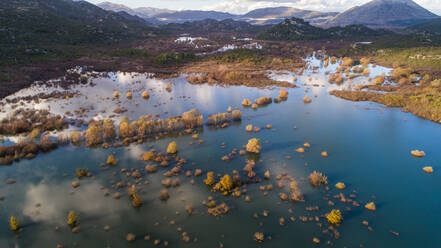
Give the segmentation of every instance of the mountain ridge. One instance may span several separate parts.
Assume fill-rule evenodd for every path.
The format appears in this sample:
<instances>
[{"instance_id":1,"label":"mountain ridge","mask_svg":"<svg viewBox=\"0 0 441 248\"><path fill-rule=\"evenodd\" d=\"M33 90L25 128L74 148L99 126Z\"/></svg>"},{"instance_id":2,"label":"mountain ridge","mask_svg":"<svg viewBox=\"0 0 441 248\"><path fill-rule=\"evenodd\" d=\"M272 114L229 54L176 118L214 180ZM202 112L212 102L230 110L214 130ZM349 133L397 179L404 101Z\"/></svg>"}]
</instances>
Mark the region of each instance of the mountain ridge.
<instances>
[{"instance_id":1,"label":"mountain ridge","mask_svg":"<svg viewBox=\"0 0 441 248\"><path fill-rule=\"evenodd\" d=\"M344 26L354 24L360 24L375 28L390 27L405 27L431 19L439 17L411 0L374 0L359 6L355 6L337 15L328 21L324 26L328 27L335 26Z\"/></svg>"},{"instance_id":2,"label":"mountain ridge","mask_svg":"<svg viewBox=\"0 0 441 248\"><path fill-rule=\"evenodd\" d=\"M295 8L282 6L280 7L272 7L256 9L242 15L238 15L225 12L214 11L192 10L175 11L163 9L150 8L158 12L157 14L146 15L138 11L143 8L130 9L129 7L122 5L114 4L107 2L103 2L96 5L107 10L118 12L120 10L124 10L131 14L137 15L143 18L151 18L146 21L153 22L152 19L156 19L158 23L166 24L171 23L182 23L190 21L198 21L207 19L222 20L231 19L239 21L246 21L252 24L258 25L275 24L279 23L287 18L294 17L301 18L315 24L321 24L323 23L332 17L338 14L338 12L323 12L299 9Z\"/></svg>"}]
</instances>

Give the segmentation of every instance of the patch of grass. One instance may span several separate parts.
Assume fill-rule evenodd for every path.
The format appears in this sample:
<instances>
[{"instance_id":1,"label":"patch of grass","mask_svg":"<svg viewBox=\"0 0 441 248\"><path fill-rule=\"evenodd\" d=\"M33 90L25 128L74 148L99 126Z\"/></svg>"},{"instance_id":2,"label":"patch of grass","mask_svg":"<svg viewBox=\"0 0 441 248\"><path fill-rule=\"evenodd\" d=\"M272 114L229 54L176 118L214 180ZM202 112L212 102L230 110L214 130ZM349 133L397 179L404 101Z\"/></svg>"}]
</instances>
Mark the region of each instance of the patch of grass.
<instances>
[{"instance_id":1,"label":"patch of grass","mask_svg":"<svg viewBox=\"0 0 441 248\"><path fill-rule=\"evenodd\" d=\"M195 61L198 57L193 53L181 53L177 54L169 53L162 53L154 58L153 61L154 63L162 65L169 65L180 64L191 61Z\"/></svg>"},{"instance_id":2,"label":"patch of grass","mask_svg":"<svg viewBox=\"0 0 441 248\"><path fill-rule=\"evenodd\" d=\"M382 49L377 51L375 56L377 60L384 61L390 63L396 63L412 67L419 67L430 68L440 70L441 68L441 47L416 47L414 48L398 48Z\"/></svg>"},{"instance_id":3,"label":"patch of grass","mask_svg":"<svg viewBox=\"0 0 441 248\"><path fill-rule=\"evenodd\" d=\"M235 49L224 54L220 55L214 57L214 59L220 61L224 63L232 63L237 62L241 63L254 64L260 64L264 62L265 61L270 61L262 57L259 51L247 49Z\"/></svg>"}]
</instances>

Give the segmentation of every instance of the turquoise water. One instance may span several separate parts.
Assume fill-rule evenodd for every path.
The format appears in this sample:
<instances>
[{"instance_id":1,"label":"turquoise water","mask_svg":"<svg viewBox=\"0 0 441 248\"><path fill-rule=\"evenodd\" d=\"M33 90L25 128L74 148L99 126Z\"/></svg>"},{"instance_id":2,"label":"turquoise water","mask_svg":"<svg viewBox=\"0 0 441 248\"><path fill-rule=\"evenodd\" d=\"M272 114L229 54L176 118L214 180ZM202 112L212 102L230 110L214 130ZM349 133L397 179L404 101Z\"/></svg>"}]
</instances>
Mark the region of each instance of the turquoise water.
<instances>
[{"instance_id":1,"label":"turquoise water","mask_svg":"<svg viewBox=\"0 0 441 248\"><path fill-rule=\"evenodd\" d=\"M0 167L0 196L5 197L0 203L0 247L56 247L58 243L66 247L155 247L152 240L168 241L168 247L237 247L325 247L328 240L336 247L419 247L440 247L441 199L439 191L441 184L439 174L441 155L438 151L441 146L441 129L439 125L402 112L398 109L388 109L373 103L356 103L336 98L326 93L331 89L344 86L329 85L323 71L333 70L333 66L315 73L307 70L297 83L301 88L288 89L289 97L287 101L254 110L240 107L243 98L255 99L260 96L277 96L279 88L265 90L243 87L223 87L187 84L184 77L171 80L172 92L163 91L164 82L139 75L124 80L116 78L94 79L96 87L84 90L91 92L87 99L93 101L92 94L112 95L114 89L151 89L151 98L144 102L136 93L131 101L123 99L121 104L130 110L124 114L134 119L141 114L161 113L161 117L177 115L193 108L198 108L205 118L212 113L225 112L228 106L239 108L243 114L242 122L225 129L204 128L199 135L205 143L190 145L191 136L175 136L152 142L105 150L68 146L38 156L33 160L23 160L10 166ZM246 163L246 156L237 155L228 163L220 159L235 148L240 149L254 136L261 140L263 148L255 170L260 178L267 169L271 172L271 180L247 186L247 194L252 202L246 202L243 196L237 198L210 191L203 183L207 170L222 174L238 170L244 179L242 170ZM169 189L170 199L164 203L158 199L164 171L173 168L160 168L157 174L146 174L144 168L147 163L140 160L141 153L152 148L164 152L168 143L173 140L177 142L180 156L187 159L184 170L203 169L203 176L199 177L180 175L181 186ZM125 188L113 189L112 185L120 181L133 183L137 181L120 171L124 168L141 170L142 176L137 186L143 205L138 209L133 208ZM285 187L279 190L276 176L284 173L296 179L305 198L305 203L281 202L278 193L289 192L288 182L284 181ZM344 220L338 229L339 239L322 232L330 226L322 216L334 209L341 209ZM230 210L225 216L215 217L207 214L207 208L201 202L211 196L219 203L226 202ZM311 187L306 178L314 169L328 175L329 189ZM73 209L79 217L80 233L73 233L66 223L67 213ZM94 177L80 179L80 187L73 189L71 183L76 180L75 169L87 167ZM17 216L22 229L19 235L9 230L8 221L10 215ZM341 192L347 197L353 193L360 207L332 198ZM104 116L112 111L111 102L103 98L95 103L95 109L108 109ZM118 160L117 166L109 168L100 166L112 152ZM409 152L414 149L425 150L426 157L418 159L412 157ZM248 123L262 128L259 133L245 133L245 127ZM266 239L262 244L252 240L255 232L264 232ZM301 156L294 151L308 141L312 146ZM275 188L265 196L258 186L272 184ZM74 108L85 103L81 95L68 104ZM373 212L364 209L364 203L375 201L377 210ZM320 217L319 221L301 222L299 216ZM291 80L293 75L285 73L281 75L273 74L273 78ZM430 175L422 171L423 166L432 166L436 172ZM342 191L333 188L337 182L344 182L347 188ZM128 233L136 234L135 242L128 243L125 238ZM182 231L187 232L192 242L187 244L182 239ZM379 67L373 68L373 76L389 69ZM190 217L185 210L188 204L195 209ZM309 104L302 103L306 94L314 100ZM325 87L300 86L317 82ZM306 211L310 206L319 206L319 211ZM7 178L15 178L16 184L6 184ZM120 191L122 198L117 200L111 196ZM314 236L322 241L316 246L312 241ZM362 224L363 219L368 221L372 231ZM320 157L321 151L328 151L329 157ZM281 217L285 218L285 226L278 225ZM266 124L272 124L273 130L263 129ZM110 190L110 196L104 196L104 188ZM264 210L270 211L267 217L261 216ZM328 206L328 200L334 201L335 207ZM311 65L319 65L319 61L311 60ZM358 78L353 83L359 83L366 79ZM144 235L150 235L151 240L144 240ZM103 231L106 225L110 226L110 231ZM295 217L295 222L289 221L291 216ZM398 232L399 236L393 235L390 231Z\"/></svg>"}]
</instances>

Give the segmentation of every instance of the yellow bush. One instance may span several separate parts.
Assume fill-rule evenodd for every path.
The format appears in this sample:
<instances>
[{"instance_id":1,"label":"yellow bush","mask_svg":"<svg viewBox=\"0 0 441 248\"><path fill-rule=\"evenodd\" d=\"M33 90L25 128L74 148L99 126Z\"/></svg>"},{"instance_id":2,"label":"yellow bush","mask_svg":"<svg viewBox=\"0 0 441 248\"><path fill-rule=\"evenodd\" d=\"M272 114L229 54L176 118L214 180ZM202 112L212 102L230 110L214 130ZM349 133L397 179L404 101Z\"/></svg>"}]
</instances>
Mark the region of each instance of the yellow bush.
<instances>
[{"instance_id":1,"label":"yellow bush","mask_svg":"<svg viewBox=\"0 0 441 248\"><path fill-rule=\"evenodd\" d=\"M385 74L381 74L383 75L377 76L375 77L374 80L373 84L376 85L382 85L384 83L385 79Z\"/></svg>"},{"instance_id":2,"label":"yellow bush","mask_svg":"<svg viewBox=\"0 0 441 248\"><path fill-rule=\"evenodd\" d=\"M79 131L73 131L71 134L71 140L73 144L77 144L80 143L81 139L81 135Z\"/></svg>"},{"instance_id":3,"label":"yellow bush","mask_svg":"<svg viewBox=\"0 0 441 248\"><path fill-rule=\"evenodd\" d=\"M123 137L128 137L129 135L129 125L128 121L121 121L119 127L119 136L125 138Z\"/></svg>"},{"instance_id":4,"label":"yellow bush","mask_svg":"<svg viewBox=\"0 0 441 248\"><path fill-rule=\"evenodd\" d=\"M436 79L438 80L434 80L430 83L432 87L439 88L441 85L441 79Z\"/></svg>"},{"instance_id":5,"label":"yellow bush","mask_svg":"<svg viewBox=\"0 0 441 248\"><path fill-rule=\"evenodd\" d=\"M285 99L288 98L288 93L283 87L279 92L279 96L281 99Z\"/></svg>"},{"instance_id":6,"label":"yellow bush","mask_svg":"<svg viewBox=\"0 0 441 248\"><path fill-rule=\"evenodd\" d=\"M342 190L346 188L346 185L344 183L340 182L338 182L335 186L337 189Z\"/></svg>"},{"instance_id":7,"label":"yellow bush","mask_svg":"<svg viewBox=\"0 0 441 248\"><path fill-rule=\"evenodd\" d=\"M86 131L85 136L86 144L87 146L91 146L95 145L100 144L103 142L103 129L101 125L97 123L91 123Z\"/></svg>"},{"instance_id":8,"label":"yellow bush","mask_svg":"<svg viewBox=\"0 0 441 248\"><path fill-rule=\"evenodd\" d=\"M396 67L391 73L392 77L396 80L399 80L401 78L409 78L410 74L412 73L412 69L410 68Z\"/></svg>"},{"instance_id":9,"label":"yellow bush","mask_svg":"<svg viewBox=\"0 0 441 248\"><path fill-rule=\"evenodd\" d=\"M115 156L109 155L107 159L107 164L110 165L116 165L116 159L113 157Z\"/></svg>"},{"instance_id":10,"label":"yellow bush","mask_svg":"<svg viewBox=\"0 0 441 248\"><path fill-rule=\"evenodd\" d=\"M228 113L217 113L219 114L214 114L209 116L207 120L207 125L219 125L224 123L229 122L232 120L232 114Z\"/></svg>"},{"instance_id":11,"label":"yellow bush","mask_svg":"<svg viewBox=\"0 0 441 248\"><path fill-rule=\"evenodd\" d=\"M32 140L38 137L40 134L41 133L39 128L34 128L27 136L28 139Z\"/></svg>"},{"instance_id":12,"label":"yellow bush","mask_svg":"<svg viewBox=\"0 0 441 248\"><path fill-rule=\"evenodd\" d=\"M252 104L251 101L249 99L245 99L242 101L242 105L246 107L252 106L250 105Z\"/></svg>"},{"instance_id":13,"label":"yellow bush","mask_svg":"<svg viewBox=\"0 0 441 248\"><path fill-rule=\"evenodd\" d=\"M262 97L258 98L256 101L255 99L255 103L259 105L263 105L272 103L272 98L270 97Z\"/></svg>"},{"instance_id":14,"label":"yellow bush","mask_svg":"<svg viewBox=\"0 0 441 248\"><path fill-rule=\"evenodd\" d=\"M312 101L312 99L310 97L306 96L305 95L303 99L304 103L311 103Z\"/></svg>"},{"instance_id":15,"label":"yellow bush","mask_svg":"<svg viewBox=\"0 0 441 248\"><path fill-rule=\"evenodd\" d=\"M144 152L142 155L142 159L145 161L150 161L154 159L155 155L153 150L149 150L151 151Z\"/></svg>"},{"instance_id":16,"label":"yellow bush","mask_svg":"<svg viewBox=\"0 0 441 248\"><path fill-rule=\"evenodd\" d=\"M375 211L376 210L376 206L374 202L369 202L371 203L367 203L365 206L365 208L371 211Z\"/></svg>"},{"instance_id":17,"label":"yellow bush","mask_svg":"<svg viewBox=\"0 0 441 248\"><path fill-rule=\"evenodd\" d=\"M117 98L119 97L119 92L115 90L114 93L114 97Z\"/></svg>"},{"instance_id":18,"label":"yellow bush","mask_svg":"<svg viewBox=\"0 0 441 248\"><path fill-rule=\"evenodd\" d=\"M354 62L352 58L346 57L344 58L343 59L343 66L348 67L349 67L353 66Z\"/></svg>"},{"instance_id":19,"label":"yellow bush","mask_svg":"<svg viewBox=\"0 0 441 248\"><path fill-rule=\"evenodd\" d=\"M228 174L225 174L220 181L220 182L215 185L214 189L218 191L222 191L225 195L226 194L232 190L233 186L233 182L231 178Z\"/></svg>"},{"instance_id":20,"label":"yellow bush","mask_svg":"<svg viewBox=\"0 0 441 248\"><path fill-rule=\"evenodd\" d=\"M208 172L207 173L207 178L205 180L205 184L210 186L214 184L215 183L214 172L210 172L212 171Z\"/></svg>"},{"instance_id":21,"label":"yellow bush","mask_svg":"<svg viewBox=\"0 0 441 248\"><path fill-rule=\"evenodd\" d=\"M19 228L19 223L17 219L13 216L11 216L10 219L9 223L10 225L10 229L13 231L17 231Z\"/></svg>"},{"instance_id":22,"label":"yellow bush","mask_svg":"<svg viewBox=\"0 0 441 248\"><path fill-rule=\"evenodd\" d=\"M132 196L132 205L135 207L139 207L143 204L142 203L139 197L136 193L134 193L130 196Z\"/></svg>"},{"instance_id":23,"label":"yellow bush","mask_svg":"<svg viewBox=\"0 0 441 248\"><path fill-rule=\"evenodd\" d=\"M232 80L239 80L244 78L244 75L242 73L233 71L232 72L228 72L225 76L225 80L229 81Z\"/></svg>"},{"instance_id":24,"label":"yellow bush","mask_svg":"<svg viewBox=\"0 0 441 248\"><path fill-rule=\"evenodd\" d=\"M329 223L333 225L340 224L342 221L343 219L340 210L335 210L335 209L330 212L330 213L326 215L326 217Z\"/></svg>"},{"instance_id":25,"label":"yellow bush","mask_svg":"<svg viewBox=\"0 0 441 248\"><path fill-rule=\"evenodd\" d=\"M203 116L199 113L197 109L193 109L191 110L183 113L182 116L182 120L184 121L186 128L191 128L198 127L203 125Z\"/></svg>"},{"instance_id":26,"label":"yellow bush","mask_svg":"<svg viewBox=\"0 0 441 248\"><path fill-rule=\"evenodd\" d=\"M178 152L178 148L176 142L172 141L174 142L170 142L167 148L167 153L170 154L174 154Z\"/></svg>"},{"instance_id":27,"label":"yellow bush","mask_svg":"<svg viewBox=\"0 0 441 248\"><path fill-rule=\"evenodd\" d=\"M77 220L77 217L74 211L70 211L68 215L67 224L72 226L76 224Z\"/></svg>"},{"instance_id":28,"label":"yellow bush","mask_svg":"<svg viewBox=\"0 0 441 248\"><path fill-rule=\"evenodd\" d=\"M148 99L149 97L149 93L146 91L145 90L142 94L142 98L144 99Z\"/></svg>"},{"instance_id":29,"label":"yellow bush","mask_svg":"<svg viewBox=\"0 0 441 248\"><path fill-rule=\"evenodd\" d=\"M260 151L262 147L260 142L259 139L255 138L249 140L246 146L246 150L249 152L254 153L260 153Z\"/></svg>"},{"instance_id":30,"label":"yellow bush","mask_svg":"<svg viewBox=\"0 0 441 248\"><path fill-rule=\"evenodd\" d=\"M315 171L309 175L309 180L312 185L317 187L321 185L326 185L327 183L327 177L323 175L323 174L316 171Z\"/></svg>"}]
</instances>

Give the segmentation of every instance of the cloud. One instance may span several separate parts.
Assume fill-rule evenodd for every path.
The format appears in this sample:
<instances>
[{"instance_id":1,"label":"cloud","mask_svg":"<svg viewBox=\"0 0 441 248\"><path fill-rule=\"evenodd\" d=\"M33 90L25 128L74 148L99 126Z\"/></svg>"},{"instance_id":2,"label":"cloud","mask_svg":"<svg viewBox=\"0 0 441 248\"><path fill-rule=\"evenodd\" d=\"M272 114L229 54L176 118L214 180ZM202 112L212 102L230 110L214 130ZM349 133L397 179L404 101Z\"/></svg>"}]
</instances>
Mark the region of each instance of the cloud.
<instances>
[{"instance_id":1,"label":"cloud","mask_svg":"<svg viewBox=\"0 0 441 248\"><path fill-rule=\"evenodd\" d=\"M229 0L210 5L204 6L203 9L210 10L214 10L227 12L241 14L245 13L258 8L277 7L282 6L293 7L301 9L305 9L321 11L327 12L328 11L341 11L353 6L367 2L366 0L319 0L275 0L271 1L265 0Z\"/></svg>"},{"instance_id":2,"label":"cloud","mask_svg":"<svg viewBox=\"0 0 441 248\"><path fill-rule=\"evenodd\" d=\"M202 9L207 10L214 10L239 14L243 14L255 9L262 8L284 6L326 12L337 11L341 12L358 5L361 5L370 1L371 0L226 0L214 4L203 6ZM440 0L416 0L415 2L432 11L439 14L441 11Z\"/></svg>"}]
</instances>

